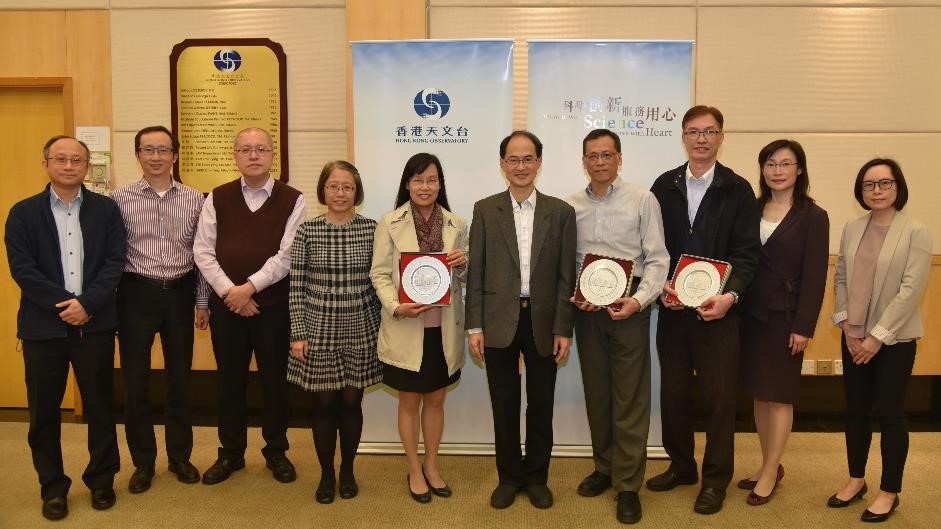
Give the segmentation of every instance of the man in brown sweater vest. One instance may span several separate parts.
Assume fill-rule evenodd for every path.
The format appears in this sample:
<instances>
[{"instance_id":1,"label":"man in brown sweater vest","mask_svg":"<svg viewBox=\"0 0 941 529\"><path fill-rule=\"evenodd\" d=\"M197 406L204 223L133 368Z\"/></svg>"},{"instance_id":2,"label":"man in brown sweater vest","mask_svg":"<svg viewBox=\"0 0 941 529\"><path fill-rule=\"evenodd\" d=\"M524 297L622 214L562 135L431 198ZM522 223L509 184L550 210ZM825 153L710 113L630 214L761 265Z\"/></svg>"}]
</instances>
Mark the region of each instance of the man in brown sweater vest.
<instances>
[{"instance_id":1,"label":"man in brown sweater vest","mask_svg":"<svg viewBox=\"0 0 941 529\"><path fill-rule=\"evenodd\" d=\"M288 389L286 375L290 329L288 295L291 248L295 232L305 217L305 200L300 192L272 178L270 172L274 154L272 138L266 130L249 128L237 134L234 145L234 155L241 177L214 189L204 202L194 243L194 260L213 290L210 300L210 327L219 380L218 429L221 446L216 462L204 474L203 483L211 485L224 481L235 471L244 467L244 453L247 446L246 391L250 362L254 351L263 386L264 404L262 433L267 445L261 450L276 480L287 483L296 480L296 471L287 456Z\"/></svg>"}]
</instances>

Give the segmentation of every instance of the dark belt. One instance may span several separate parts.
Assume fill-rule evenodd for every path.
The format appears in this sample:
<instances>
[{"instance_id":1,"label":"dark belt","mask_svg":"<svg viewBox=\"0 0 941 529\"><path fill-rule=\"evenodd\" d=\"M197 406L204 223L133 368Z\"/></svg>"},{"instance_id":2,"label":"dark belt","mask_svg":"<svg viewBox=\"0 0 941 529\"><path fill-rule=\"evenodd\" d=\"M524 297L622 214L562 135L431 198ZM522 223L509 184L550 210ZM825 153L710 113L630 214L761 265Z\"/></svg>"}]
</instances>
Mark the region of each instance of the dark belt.
<instances>
[{"instance_id":1,"label":"dark belt","mask_svg":"<svg viewBox=\"0 0 941 529\"><path fill-rule=\"evenodd\" d=\"M524 309L528 309L530 306L530 298L528 297L521 297L519 298L520 308Z\"/></svg>"},{"instance_id":2,"label":"dark belt","mask_svg":"<svg viewBox=\"0 0 941 529\"><path fill-rule=\"evenodd\" d=\"M125 272L123 277L136 282L141 283L164 290L169 290L184 286L191 284L193 276L192 272L186 274L182 276L174 278L153 278L130 272Z\"/></svg>"}]
</instances>

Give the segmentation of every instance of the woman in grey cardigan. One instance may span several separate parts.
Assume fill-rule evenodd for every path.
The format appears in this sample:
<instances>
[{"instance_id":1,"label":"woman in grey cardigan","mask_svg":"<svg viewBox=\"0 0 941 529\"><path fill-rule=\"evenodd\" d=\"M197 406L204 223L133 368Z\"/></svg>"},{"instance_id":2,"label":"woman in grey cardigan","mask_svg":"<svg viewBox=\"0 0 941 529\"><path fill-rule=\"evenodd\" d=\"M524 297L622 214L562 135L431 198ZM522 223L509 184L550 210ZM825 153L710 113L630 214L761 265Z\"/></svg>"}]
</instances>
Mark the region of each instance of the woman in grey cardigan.
<instances>
[{"instance_id":1,"label":"woman in grey cardigan","mask_svg":"<svg viewBox=\"0 0 941 529\"><path fill-rule=\"evenodd\" d=\"M871 213L847 223L843 231L835 274L836 308L833 320L843 331L842 351L847 408L846 419L846 440L850 479L841 490L829 498L828 506L840 509L861 498L869 490L863 478L871 440L870 411L874 407L881 427L882 474L879 492L862 515L863 522L880 522L886 520L899 504L902 476L909 443L907 426L903 410L906 386L913 368L917 339L924 336L919 304L926 287L931 261L931 238L925 226L901 212L908 199L907 185L899 165L891 159L874 159L862 166L855 180L855 196L860 205Z\"/></svg>"}]
</instances>

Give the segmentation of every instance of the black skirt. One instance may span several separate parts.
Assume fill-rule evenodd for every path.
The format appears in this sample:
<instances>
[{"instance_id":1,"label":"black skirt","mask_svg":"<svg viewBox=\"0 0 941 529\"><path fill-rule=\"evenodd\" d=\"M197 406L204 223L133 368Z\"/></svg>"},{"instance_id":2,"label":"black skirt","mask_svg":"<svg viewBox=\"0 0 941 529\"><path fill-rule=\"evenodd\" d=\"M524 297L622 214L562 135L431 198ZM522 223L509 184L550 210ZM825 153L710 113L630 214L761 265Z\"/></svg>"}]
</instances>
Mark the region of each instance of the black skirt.
<instances>
[{"instance_id":1,"label":"black skirt","mask_svg":"<svg viewBox=\"0 0 941 529\"><path fill-rule=\"evenodd\" d=\"M798 402L803 352L792 356L788 343L790 336L790 326L783 311L768 311L768 321L764 323L746 314L741 318L741 349L740 376L743 386L752 397L759 400L794 404Z\"/></svg>"},{"instance_id":2,"label":"black skirt","mask_svg":"<svg viewBox=\"0 0 941 529\"><path fill-rule=\"evenodd\" d=\"M422 361L418 372L408 370L387 364L382 362L383 382L391 388L400 391L420 393L429 393L453 384L459 380L461 372L457 370L453 375L448 376L448 369L444 354L440 327L432 327L424 329Z\"/></svg>"}]
</instances>

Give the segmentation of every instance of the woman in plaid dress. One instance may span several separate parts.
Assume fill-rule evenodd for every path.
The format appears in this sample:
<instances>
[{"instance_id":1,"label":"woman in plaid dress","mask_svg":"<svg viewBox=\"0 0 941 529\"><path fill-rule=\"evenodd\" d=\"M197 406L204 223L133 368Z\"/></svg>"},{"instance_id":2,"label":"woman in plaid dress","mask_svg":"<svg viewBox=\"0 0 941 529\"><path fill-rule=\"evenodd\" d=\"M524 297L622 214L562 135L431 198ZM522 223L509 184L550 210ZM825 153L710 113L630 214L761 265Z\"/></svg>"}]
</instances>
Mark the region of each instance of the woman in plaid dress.
<instances>
[{"instance_id":1,"label":"woman in plaid dress","mask_svg":"<svg viewBox=\"0 0 941 529\"><path fill-rule=\"evenodd\" d=\"M355 214L354 207L363 201L363 191L359 173L353 165L342 160L326 163L322 170L317 187L318 200L329 208L326 213L304 223L297 231L293 245L290 278L291 350L287 379L314 394L313 436L322 476L314 497L320 504L334 501L336 482L334 467L337 433L340 439L341 461L339 476L339 491L341 498L352 498L359 492L353 473L353 462L361 436L363 421L361 404L365 388L381 382L381 369L377 354L377 338L380 306L369 278L376 221Z\"/></svg>"}]
</instances>

